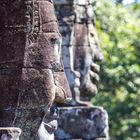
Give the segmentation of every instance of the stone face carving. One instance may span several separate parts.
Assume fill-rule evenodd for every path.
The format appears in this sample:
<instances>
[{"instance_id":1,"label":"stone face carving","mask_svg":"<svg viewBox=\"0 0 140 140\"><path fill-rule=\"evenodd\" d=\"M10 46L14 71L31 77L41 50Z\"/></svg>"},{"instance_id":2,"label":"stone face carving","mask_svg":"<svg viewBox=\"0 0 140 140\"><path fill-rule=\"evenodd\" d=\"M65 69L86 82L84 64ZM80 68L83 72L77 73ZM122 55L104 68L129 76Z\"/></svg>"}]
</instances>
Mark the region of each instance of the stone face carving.
<instances>
[{"instance_id":1,"label":"stone face carving","mask_svg":"<svg viewBox=\"0 0 140 140\"><path fill-rule=\"evenodd\" d=\"M106 111L102 107L98 107L94 106L89 102L92 96L94 96L97 92L96 82L98 82L99 78L98 73L100 69L99 65L96 64L97 61L103 61L103 56L98 45L98 39L95 27L95 16L92 8L92 0L54 0L57 18L58 18L60 31L62 35L63 42L62 43L62 53L65 70L73 96L73 101L69 103L67 107L60 107L60 118L58 122L58 128L56 132L55 131L55 136L57 140L68 139L75 139L80 140L84 139L89 140L98 140L96 139L104 140L108 140L108 115Z\"/></svg>"},{"instance_id":2,"label":"stone face carving","mask_svg":"<svg viewBox=\"0 0 140 140\"><path fill-rule=\"evenodd\" d=\"M13 0L15 1L7 0L0 0L0 14L1 18L0 23L0 85L0 94L1 92L0 101L0 127L6 127L13 126L21 128L23 132L20 139L27 140L34 140L37 133L37 131L45 113L44 112L49 110L53 103L62 103L66 102L71 98L71 94L64 70L60 55L61 51L61 36L58 29L57 20L55 16L53 4L51 0Z\"/></svg>"},{"instance_id":3,"label":"stone face carving","mask_svg":"<svg viewBox=\"0 0 140 140\"><path fill-rule=\"evenodd\" d=\"M100 68L96 63L98 61L102 61L103 59L103 54L102 54L98 45L98 39L95 27L95 19L94 13L92 7L92 1L90 0L64 0L60 1L54 0L55 5L56 9L56 12L59 22L60 31L62 35L63 39L62 48L62 52L65 70L68 79L73 95L73 99L79 104L85 104L87 103L81 101L81 97L83 101L84 100L90 100L90 97L96 94L97 92L96 82L99 81L99 77L97 73L98 73Z\"/></svg>"}]
</instances>

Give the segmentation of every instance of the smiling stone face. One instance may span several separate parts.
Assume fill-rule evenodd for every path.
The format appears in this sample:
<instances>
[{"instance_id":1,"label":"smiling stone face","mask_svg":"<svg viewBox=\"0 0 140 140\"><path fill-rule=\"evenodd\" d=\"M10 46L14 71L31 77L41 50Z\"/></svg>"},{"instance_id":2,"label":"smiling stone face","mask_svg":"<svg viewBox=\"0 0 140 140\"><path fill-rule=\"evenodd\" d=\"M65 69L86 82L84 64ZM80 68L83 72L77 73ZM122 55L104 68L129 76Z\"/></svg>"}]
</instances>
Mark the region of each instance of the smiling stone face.
<instances>
[{"instance_id":1,"label":"smiling stone face","mask_svg":"<svg viewBox=\"0 0 140 140\"><path fill-rule=\"evenodd\" d=\"M80 102L78 101L82 96L85 101L87 97L89 101L89 98L97 93L97 88L96 84L99 80L98 71L99 73L100 68L101 67L95 63L98 61L102 61L103 59L103 55L98 45L98 40L97 33L95 27L95 17L91 3L91 0L87 1L87 0L80 1L78 0L74 0L70 2L66 0L63 2L59 3L55 0L54 1L54 2L56 6L56 13L59 20L60 31L62 35L63 42L62 43L62 53L65 70L71 89L73 92L73 98L76 102Z\"/></svg>"},{"instance_id":2,"label":"smiling stone face","mask_svg":"<svg viewBox=\"0 0 140 140\"><path fill-rule=\"evenodd\" d=\"M63 64L61 58L61 46L62 38L59 32L57 23L57 19L55 15L54 6L52 0L13 0L15 1L7 0L1 0L0 3L0 44L0 95L0 115L0 127L13 126L20 127L23 131L21 139L27 139L28 135L30 139L35 139L35 135L40 124L44 113L44 108L50 108L54 102L60 103L64 103L71 99L71 93L65 74Z\"/></svg>"}]
</instances>

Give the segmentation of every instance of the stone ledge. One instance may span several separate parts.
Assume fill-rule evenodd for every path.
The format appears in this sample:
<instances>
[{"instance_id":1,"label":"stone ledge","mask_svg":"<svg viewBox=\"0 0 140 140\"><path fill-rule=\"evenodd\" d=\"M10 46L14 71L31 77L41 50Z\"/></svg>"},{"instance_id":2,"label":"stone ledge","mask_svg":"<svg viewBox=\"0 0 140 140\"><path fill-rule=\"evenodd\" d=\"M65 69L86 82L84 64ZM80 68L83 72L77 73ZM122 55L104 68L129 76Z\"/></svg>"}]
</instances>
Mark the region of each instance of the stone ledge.
<instances>
[{"instance_id":1,"label":"stone ledge","mask_svg":"<svg viewBox=\"0 0 140 140\"><path fill-rule=\"evenodd\" d=\"M57 140L76 139L84 139L89 140L87 139L98 140L108 140L108 115L106 111L101 107L61 107L59 116L60 118L58 122L58 129L55 133L55 136Z\"/></svg>"}]
</instances>

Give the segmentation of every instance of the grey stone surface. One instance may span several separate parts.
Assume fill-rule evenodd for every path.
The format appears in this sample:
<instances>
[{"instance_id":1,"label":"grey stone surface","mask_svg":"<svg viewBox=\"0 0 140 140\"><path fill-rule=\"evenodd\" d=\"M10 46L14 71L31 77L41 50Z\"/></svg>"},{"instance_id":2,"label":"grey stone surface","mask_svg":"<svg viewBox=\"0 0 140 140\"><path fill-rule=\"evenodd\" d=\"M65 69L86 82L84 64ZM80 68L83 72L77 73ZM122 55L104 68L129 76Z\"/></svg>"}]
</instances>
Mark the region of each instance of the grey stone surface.
<instances>
[{"instance_id":1,"label":"grey stone surface","mask_svg":"<svg viewBox=\"0 0 140 140\"><path fill-rule=\"evenodd\" d=\"M92 108L86 107L63 107L61 108L60 109L59 115L60 119L58 121L58 129L55 133L56 139L59 140L80 139L84 139L89 140L99 138L103 138L107 140L108 138L108 117L107 113L103 108L99 107L90 107Z\"/></svg>"}]
</instances>

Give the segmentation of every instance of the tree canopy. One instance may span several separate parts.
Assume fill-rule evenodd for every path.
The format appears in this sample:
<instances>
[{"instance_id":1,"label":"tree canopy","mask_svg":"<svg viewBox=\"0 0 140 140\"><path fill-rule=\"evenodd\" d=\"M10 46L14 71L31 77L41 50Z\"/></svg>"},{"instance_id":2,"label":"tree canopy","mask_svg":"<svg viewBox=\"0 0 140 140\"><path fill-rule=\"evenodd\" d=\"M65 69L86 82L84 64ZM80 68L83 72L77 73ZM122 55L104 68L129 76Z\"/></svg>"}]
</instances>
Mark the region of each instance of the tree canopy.
<instances>
[{"instance_id":1,"label":"tree canopy","mask_svg":"<svg viewBox=\"0 0 140 140\"><path fill-rule=\"evenodd\" d=\"M100 44L102 50L105 58L104 62L102 62L100 76L101 78L99 90L99 94L92 100L94 105L99 105L103 106L107 110L109 114L110 134L111 140L140 140L140 19L138 18L140 15L139 13L140 5L136 4L128 7L123 7L125 6L119 4L117 5L111 1L103 0L94 0L93 7L95 11L97 17L96 26L97 27Z\"/></svg>"}]
</instances>

